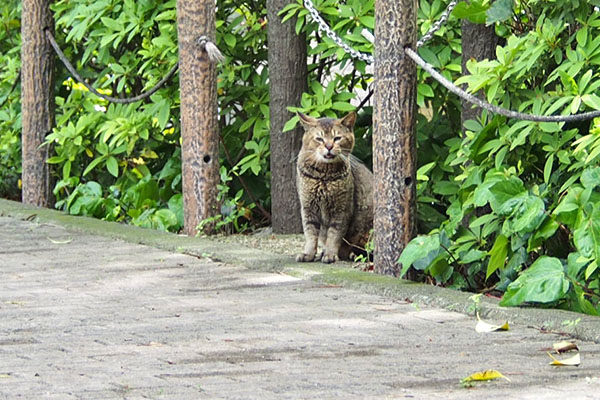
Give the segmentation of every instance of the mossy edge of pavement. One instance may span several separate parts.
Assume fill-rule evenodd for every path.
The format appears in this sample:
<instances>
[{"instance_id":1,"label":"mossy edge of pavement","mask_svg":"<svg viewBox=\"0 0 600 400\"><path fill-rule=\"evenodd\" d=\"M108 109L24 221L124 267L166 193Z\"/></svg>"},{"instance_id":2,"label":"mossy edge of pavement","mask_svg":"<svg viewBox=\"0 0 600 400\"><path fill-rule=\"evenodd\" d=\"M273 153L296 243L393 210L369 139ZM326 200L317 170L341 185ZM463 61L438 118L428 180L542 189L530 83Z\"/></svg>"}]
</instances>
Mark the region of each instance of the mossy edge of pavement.
<instances>
[{"instance_id":1,"label":"mossy edge of pavement","mask_svg":"<svg viewBox=\"0 0 600 400\"><path fill-rule=\"evenodd\" d=\"M114 222L108 222L86 217L72 216L56 210L41 208L3 199L0 199L0 215L20 219L63 226L67 229L149 246L231 264L240 264L250 269L272 272L278 272L304 279L308 279L324 284L340 286L401 301L414 302L416 310L421 305L444 308L449 310L474 316L477 310L481 318L496 322L505 321L551 331L567 333L579 339L600 343L600 317L586 315L562 310L534 308L515 308L499 307L497 299L482 296L477 304L472 299L472 294L370 273L351 268L347 263L328 265L317 263L300 264L295 262L290 256L281 255L229 243L224 243L202 237L191 237L142 228Z\"/></svg>"}]
</instances>

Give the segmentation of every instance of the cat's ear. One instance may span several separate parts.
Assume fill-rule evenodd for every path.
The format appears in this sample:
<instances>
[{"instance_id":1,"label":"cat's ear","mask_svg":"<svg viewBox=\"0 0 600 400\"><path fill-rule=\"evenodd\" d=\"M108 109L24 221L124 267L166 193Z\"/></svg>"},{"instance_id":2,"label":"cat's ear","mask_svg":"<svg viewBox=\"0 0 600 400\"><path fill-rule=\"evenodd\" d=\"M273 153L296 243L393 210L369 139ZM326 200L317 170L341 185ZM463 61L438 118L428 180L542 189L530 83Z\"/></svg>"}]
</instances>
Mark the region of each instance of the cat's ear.
<instances>
[{"instance_id":1,"label":"cat's ear","mask_svg":"<svg viewBox=\"0 0 600 400\"><path fill-rule=\"evenodd\" d=\"M297 112L297 116L299 117L299 120L303 127L306 128L313 127L318 125L318 121L316 118L306 115L301 112Z\"/></svg>"},{"instance_id":2,"label":"cat's ear","mask_svg":"<svg viewBox=\"0 0 600 400\"><path fill-rule=\"evenodd\" d=\"M344 126L350 130L353 130L354 124L355 124L357 115L355 111L352 111L345 116L339 120L340 124Z\"/></svg>"}]
</instances>

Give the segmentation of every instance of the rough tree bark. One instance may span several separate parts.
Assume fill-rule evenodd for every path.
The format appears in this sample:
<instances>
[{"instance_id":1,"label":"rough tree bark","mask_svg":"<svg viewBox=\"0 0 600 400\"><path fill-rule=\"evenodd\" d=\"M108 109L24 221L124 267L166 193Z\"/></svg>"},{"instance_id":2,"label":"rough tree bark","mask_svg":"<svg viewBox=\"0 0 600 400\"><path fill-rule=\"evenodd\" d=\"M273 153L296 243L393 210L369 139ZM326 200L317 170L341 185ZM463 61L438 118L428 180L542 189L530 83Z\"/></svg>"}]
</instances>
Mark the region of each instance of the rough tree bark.
<instances>
[{"instance_id":1,"label":"rough tree bark","mask_svg":"<svg viewBox=\"0 0 600 400\"><path fill-rule=\"evenodd\" d=\"M22 203L46 207L50 206L51 200L51 194L49 168L46 162L48 157L48 146L40 147L46 136L51 130L54 124L54 100L53 91L54 53L44 34L44 28L54 32L54 20L49 7L51 0L23 0L22 7L21 27L22 41L21 55L22 59L21 82L22 92L21 97L22 109Z\"/></svg>"},{"instance_id":2,"label":"rough tree bark","mask_svg":"<svg viewBox=\"0 0 600 400\"><path fill-rule=\"evenodd\" d=\"M483 24L475 24L466 20L462 20L462 75L470 74L466 67L467 60L473 59L480 61L486 59L495 59L495 50L499 39L495 33L495 29L493 25L488 27ZM481 114L481 108L474 106L465 100L462 100L461 126L464 133L464 121L471 119L477 119Z\"/></svg>"},{"instance_id":3,"label":"rough tree bark","mask_svg":"<svg viewBox=\"0 0 600 400\"><path fill-rule=\"evenodd\" d=\"M415 48L416 38L416 19L417 5L416 0L378 0L375 4L375 89L373 149L373 162L375 181L374 206L375 258L374 263L376 272L395 276L399 274L398 258L406 245L412 238L415 232L416 198L415 182L416 176L416 146L415 131L416 99L416 65L402 52L405 47Z\"/></svg>"},{"instance_id":4,"label":"rough tree bark","mask_svg":"<svg viewBox=\"0 0 600 400\"><path fill-rule=\"evenodd\" d=\"M210 41L215 42L215 0L177 0L177 14L179 55L182 138L182 175L184 210L184 232L189 235L196 235L199 222L218 214L217 187L219 180L219 137L217 117L216 68L198 42L199 36L206 36ZM206 233L212 233L210 225Z\"/></svg>"},{"instance_id":5,"label":"rough tree bark","mask_svg":"<svg viewBox=\"0 0 600 400\"><path fill-rule=\"evenodd\" d=\"M293 116L285 107L292 106L298 106L303 92L307 91L307 51L305 35L296 35L294 30L295 18L289 20L282 24L278 12L289 3L289 0L267 0L269 53L268 54L270 90L271 187L272 221L273 233L297 233L302 232L302 226L300 212L300 205L296 190L296 158L301 146L302 129L299 125L296 129L286 132L282 132L285 123Z\"/></svg>"}]
</instances>

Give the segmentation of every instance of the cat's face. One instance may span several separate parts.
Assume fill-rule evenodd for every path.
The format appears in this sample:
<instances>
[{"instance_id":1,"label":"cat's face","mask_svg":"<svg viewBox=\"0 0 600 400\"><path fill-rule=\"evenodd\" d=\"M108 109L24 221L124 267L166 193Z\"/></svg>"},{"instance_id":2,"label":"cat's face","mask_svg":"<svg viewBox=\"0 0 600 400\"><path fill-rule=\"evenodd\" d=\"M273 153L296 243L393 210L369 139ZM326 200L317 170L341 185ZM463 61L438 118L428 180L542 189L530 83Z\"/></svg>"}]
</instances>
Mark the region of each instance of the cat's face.
<instances>
[{"instance_id":1,"label":"cat's face","mask_svg":"<svg viewBox=\"0 0 600 400\"><path fill-rule=\"evenodd\" d=\"M352 112L340 119L321 118L317 119L298 112L298 116L305 131L303 138L302 151L310 153L315 161L327 163L336 162L348 156L351 152L354 146L354 137L353 128L356 118L356 113Z\"/></svg>"}]
</instances>

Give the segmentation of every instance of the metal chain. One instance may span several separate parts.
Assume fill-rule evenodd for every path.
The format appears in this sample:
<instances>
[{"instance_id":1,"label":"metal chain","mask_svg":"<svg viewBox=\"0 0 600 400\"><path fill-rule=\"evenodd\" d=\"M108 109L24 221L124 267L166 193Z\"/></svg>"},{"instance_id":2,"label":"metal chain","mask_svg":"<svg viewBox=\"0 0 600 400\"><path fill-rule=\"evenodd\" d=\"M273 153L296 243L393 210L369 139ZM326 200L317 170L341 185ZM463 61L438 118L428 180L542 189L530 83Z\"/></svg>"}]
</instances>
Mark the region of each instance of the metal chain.
<instances>
[{"instance_id":1,"label":"metal chain","mask_svg":"<svg viewBox=\"0 0 600 400\"><path fill-rule=\"evenodd\" d=\"M515 119L537 122L570 122L588 120L593 118L600 117L600 111L594 111L564 116L558 115L544 115L528 114L514 111L488 103L466 92L455 85L434 69L436 68L426 62L413 50L405 47L404 51L414 62L426 71L436 80L450 91L467 101L491 112Z\"/></svg>"},{"instance_id":2,"label":"metal chain","mask_svg":"<svg viewBox=\"0 0 600 400\"><path fill-rule=\"evenodd\" d=\"M600 111L594 111L564 116L558 115L543 115L529 114L518 112L487 103L459 88L435 70L433 66L424 61L413 49L407 47L403 50L416 64L420 66L445 87L450 91L467 101L491 112L511 118L536 122L568 122L588 120L593 118L600 117ZM343 42L341 38L330 28L320 15L310 0L304 0L305 7L309 11L313 21L317 23L319 27L319 31L323 32L340 47L354 58L358 58L369 63L374 63L374 57L358 52ZM445 11L429 30L417 43L417 48L421 46L433 37L435 33L446 21L457 3L457 0L452 0ZM363 36L374 44L374 37L369 31L363 30Z\"/></svg>"},{"instance_id":3,"label":"metal chain","mask_svg":"<svg viewBox=\"0 0 600 400\"><path fill-rule=\"evenodd\" d=\"M312 20L318 25L319 32L323 33L335 43L339 47L352 57L370 63L374 63L374 57L368 54L362 53L354 49L347 44L332 30L324 19L323 19L311 0L304 0L304 7L308 10ZM430 40L446 21L459 0L451 0L446 9L439 18L422 38L417 43L417 47L421 47L425 43Z\"/></svg>"},{"instance_id":4,"label":"metal chain","mask_svg":"<svg viewBox=\"0 0 600 400\"><path fill-rule=\"evenodd\" d=\"M371 55L362 53L352 48L348 45L333 31L319 14L311 0L304 0L304 7L308 10L313 21L318 24L318 28L321 33L323 33L333 41L337 45L354 58L356 58L371 64L374 63L374 57Z\"/></svg>"},{"instance_id":5,"label":"metal chain","mask_svg":"<svg viewBox=\"0 0 600 400\"><path fill-rule=\"evenodd\" d=\"M447 20L455 7L458 1L459 0L451 0L446 9L442 14L438 20L434 23L425 35L418 40L416 46L418 48L431 39L434 35L441 27Z\"/></svg>"}]
</instances>

